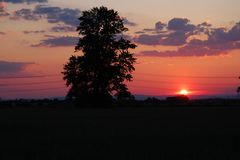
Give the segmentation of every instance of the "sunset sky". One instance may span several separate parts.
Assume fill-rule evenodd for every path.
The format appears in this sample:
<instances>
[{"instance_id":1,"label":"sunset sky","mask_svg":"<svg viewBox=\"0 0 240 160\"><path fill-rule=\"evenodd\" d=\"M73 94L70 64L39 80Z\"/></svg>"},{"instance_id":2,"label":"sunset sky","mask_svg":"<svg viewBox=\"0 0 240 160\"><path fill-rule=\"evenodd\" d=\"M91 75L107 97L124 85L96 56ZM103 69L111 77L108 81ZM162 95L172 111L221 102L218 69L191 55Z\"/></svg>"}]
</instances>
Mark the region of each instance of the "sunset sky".
<instances>
[{"instance_id":1,"label":"sunset sky","mask_svg":"<svg viewBox=\"0 0 240 160\"><path fill-rule=\"evenodd\" d=\"M81 54L74 52L74 47L78 39L78 34L75 30L79 22L77 18L81 15L81 11L87 10L99 6L105 6L117 10L121 17L125 18L125 24L129 29L125 36L139 46L133 51L137 59L136 70L133 74L133 82L128 84L130 90L133 94L146 95L174 95L183 89L188 90L190 95L209 95L213 96L222 95L235 95L237 87L240 86L240 48L240 0L234 0L143 0L69 0L65 1L61 0L0 0L0 98L40 98L61 97L65 96L67 89L62 78L61 71L63 70L63 66L71 55Z\"/></svg>"}]
</instances>

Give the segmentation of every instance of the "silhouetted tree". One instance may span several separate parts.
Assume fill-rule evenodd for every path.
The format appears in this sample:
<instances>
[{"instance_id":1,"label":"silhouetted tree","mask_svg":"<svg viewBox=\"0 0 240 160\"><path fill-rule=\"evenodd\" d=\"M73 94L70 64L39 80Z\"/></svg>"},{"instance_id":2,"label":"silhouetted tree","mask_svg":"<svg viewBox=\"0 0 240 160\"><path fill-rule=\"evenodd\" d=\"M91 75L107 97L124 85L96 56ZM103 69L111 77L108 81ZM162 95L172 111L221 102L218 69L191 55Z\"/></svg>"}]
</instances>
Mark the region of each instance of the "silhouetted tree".
<instances>
[{"instance_id":1,"label":"silhouetted tree","mask_svg":"<svg viewBox=\"0 0 240 160\"><path fill-rule=\"evenodd\" d=\"M91 100L97 103L100 102L112 100L112 95L115 95L119 99L125 99L132 98L131 94L128 90L127 85L123 82L132 80L132 73L135 69L133 65L136 61L132 53L130 53L129 49L134 49L136 45L125 39L123 33L129 30L124 27L124 19L120 17L116 11L103 7L97 8L97 7L90 10L82 12L82 15L79 19L80 23L77 29L80 36L79 41L75 48L75 51L82 51L83 55L77 56L71 56L68 63L64 65L64 80L66 81L66 85L70 87L67 98L87 101Z\"/></svg>"}]
</instances>

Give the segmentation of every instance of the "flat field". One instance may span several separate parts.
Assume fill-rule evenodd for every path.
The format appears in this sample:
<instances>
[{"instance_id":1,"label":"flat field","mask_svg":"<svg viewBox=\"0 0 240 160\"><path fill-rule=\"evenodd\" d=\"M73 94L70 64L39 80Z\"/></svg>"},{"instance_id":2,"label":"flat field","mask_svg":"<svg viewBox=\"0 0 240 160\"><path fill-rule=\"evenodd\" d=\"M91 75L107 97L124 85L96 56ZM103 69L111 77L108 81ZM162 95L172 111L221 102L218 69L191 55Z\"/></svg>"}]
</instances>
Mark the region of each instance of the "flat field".
<instances>
[{"instance_id":1,"label":"flat field","mask_svg":"<svg viewBox=\"0 0 240 160\"><path fill-rule=\"evenodd\" d=\"M120 160L159 159L210 160L232 160L240 159L240 107L163 107L159 108L155 107L139 108L77 109L36 109L31 108L13 109L0 109L0 160L22 159L37 160L58 159L56 160L105 159Z\"/></svg>"}]
</instances>

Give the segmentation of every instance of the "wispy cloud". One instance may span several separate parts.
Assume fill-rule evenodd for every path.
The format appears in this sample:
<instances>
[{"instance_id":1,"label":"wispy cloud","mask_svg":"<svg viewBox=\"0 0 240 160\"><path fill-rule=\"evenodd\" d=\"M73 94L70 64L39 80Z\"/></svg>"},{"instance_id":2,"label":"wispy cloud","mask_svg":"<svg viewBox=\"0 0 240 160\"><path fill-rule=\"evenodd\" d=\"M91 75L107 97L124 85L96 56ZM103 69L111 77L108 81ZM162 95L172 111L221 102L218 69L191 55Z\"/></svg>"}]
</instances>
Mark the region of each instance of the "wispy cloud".
<instances>
[{"instance_id":1,"label":"wispy cloud","mask_svg":"<svg viewBox=\"0 0 240 160\"><path fill-rule=\"evenodd\" d=\"M73 47L77 44L79 37L66 36L64 37L57 37L53 36L46 39L42 40L41 41L39 44L33 45L31 46L34 47L58 47L73 46Z\"/></svg>"},{"instance_id":2,"label":"wispy cloud","mask_svg":"<svg viewBox=\"0 0 240 160\"><path fill-rule=\"evenodd\" d=\"M124 18L124 21L123 21L125 25L130 26L134 26L132 27L137 26L137 24L131 21L126 18Z\"/></svg>"},{"instance_id":3,"label":"wispy cloud","mask_svg":"<svg viewBox=\"0 0 240 160\"><path fill-rule=\"evenodd\" d=\"M45 30L41 30L29 31L25 30L27 31L23 31L24 34L39 34L47 32Z\"/></svg>"},{"instance_id":4,"label":"wispy cloud","mask_svg":"<svg viewBox=\"0 0 240 160\"><path fill-rule=\"evenodd\" d=\"M41 19L41 15L37 14L36 14L30 9L21 9L16 11L15 11L13 15L13 16L10 17L10 19L15 20L23 19L31 21L37 21Z\"/></svg>"},{"instance_id":5,"label":"wispy cloud","mask_svg":"<svg viewBox=\"0 0 240 160\"><path fill-rule=\"evenodd\" d=\"M1 61L0 59L0 74L11 73L11 74L14 73L18 73L24 71L26 68L27 67L30 65L34 64L35 63L27 62L17 62Z\"/></svg>"},{"instance_id":6,"label":"wispy cloud","mask_svg":"<svg viewBox=\"0 0 240 160\"><path fill-rule=\"evenodd\" d=\"M45 3L49 1L47 0L4 0L4 2L9 3L19 4L20 3L25 3L29 4L36 3Z\"/></svg>"},{"instance_id":7,"label":"wispy cloud","mask_svg":"<svg viewBox=\"0 0 240 160\"><path fill-rule=\"evenodd\" d=\"M52 26L51 31L56 32L72 32L76 31L76 27L67 25L58 25L53 27Z\"/></svg>"}]
</instances>

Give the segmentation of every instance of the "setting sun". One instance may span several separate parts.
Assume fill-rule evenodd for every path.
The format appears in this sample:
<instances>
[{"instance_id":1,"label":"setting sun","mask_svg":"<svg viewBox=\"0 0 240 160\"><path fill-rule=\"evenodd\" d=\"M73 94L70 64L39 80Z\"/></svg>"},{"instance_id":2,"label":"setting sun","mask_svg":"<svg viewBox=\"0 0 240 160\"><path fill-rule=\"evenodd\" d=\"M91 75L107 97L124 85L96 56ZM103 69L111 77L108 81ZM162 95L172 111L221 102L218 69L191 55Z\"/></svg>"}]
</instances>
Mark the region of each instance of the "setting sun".
<instances>
[{"instance_id":1,"label":"setting sun","mask_svg":"<svg viewBox=\"0 0 240 160\"><path fill-rule=\"evenodd\" d=\"M189 91L184 89L180 91L179 94L182 95L188 95L189 93Z\"/></svg>"}]
</instances>

